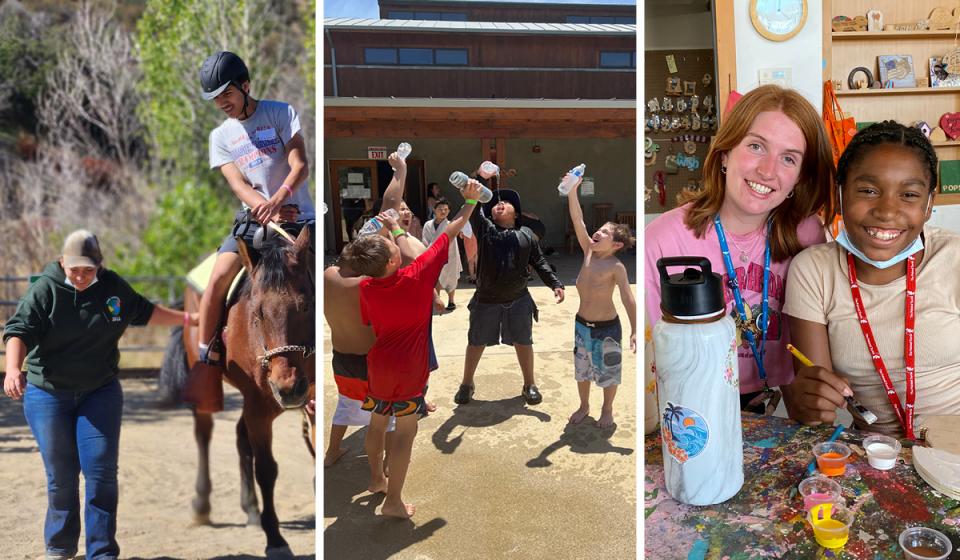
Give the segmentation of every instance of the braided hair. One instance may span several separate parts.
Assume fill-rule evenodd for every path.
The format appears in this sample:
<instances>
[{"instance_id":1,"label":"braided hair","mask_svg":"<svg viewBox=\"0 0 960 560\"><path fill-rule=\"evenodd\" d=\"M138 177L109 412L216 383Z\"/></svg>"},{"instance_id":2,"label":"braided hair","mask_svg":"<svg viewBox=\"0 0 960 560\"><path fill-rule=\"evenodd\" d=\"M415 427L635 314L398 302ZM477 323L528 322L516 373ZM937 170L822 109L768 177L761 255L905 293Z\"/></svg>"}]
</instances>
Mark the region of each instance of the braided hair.
<instances>
[{"instance_id":1,"label":"braided hair","mask_svg":"<svg viewBox=\"0 0 960 560\"><path fill-rule=\"evenodd\" d=\"M928 179L930 192L936 188L938 173L938 158L931 142L918 128L906 126L892 120L887 120L875 123L857 133L843 152L839 160L837 168L837 184L841 187L846 184L847 175L851 167L858 162L870 151L871 147L883 144L892 144L904 146L912 149L923 159L929 173Z\"/></svg>"}]
</instances>

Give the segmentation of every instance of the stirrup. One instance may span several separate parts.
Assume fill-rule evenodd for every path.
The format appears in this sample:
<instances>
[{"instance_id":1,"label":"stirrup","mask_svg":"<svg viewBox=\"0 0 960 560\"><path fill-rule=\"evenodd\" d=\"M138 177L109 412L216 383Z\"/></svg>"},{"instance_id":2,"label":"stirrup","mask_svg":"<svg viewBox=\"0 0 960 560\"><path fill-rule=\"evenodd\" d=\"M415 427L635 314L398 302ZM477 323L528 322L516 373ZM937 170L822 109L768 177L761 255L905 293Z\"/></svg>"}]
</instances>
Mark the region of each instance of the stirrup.
<instances>
[{"instance_id":1,"label":"stirrup","mask_svg":"<svg viewBox=\"0 0 960 560\"><path fill-rule=\"evenodd\" d=\"M220 367L224 366L224 357L223 344L219 332L210 340L206 353L201 350L198 362Z\"/></svg>"}]
</instances>

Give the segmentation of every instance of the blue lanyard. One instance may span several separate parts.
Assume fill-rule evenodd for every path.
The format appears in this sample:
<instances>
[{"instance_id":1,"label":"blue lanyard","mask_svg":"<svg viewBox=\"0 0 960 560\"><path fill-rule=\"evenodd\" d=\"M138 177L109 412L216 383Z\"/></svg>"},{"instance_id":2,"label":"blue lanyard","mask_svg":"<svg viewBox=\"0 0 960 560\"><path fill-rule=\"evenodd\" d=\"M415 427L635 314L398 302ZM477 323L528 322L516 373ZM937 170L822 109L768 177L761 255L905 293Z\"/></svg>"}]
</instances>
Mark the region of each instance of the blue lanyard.
<instances>
[{"instance_id":1,"label":"blue lanyard","mask_svg":"<svg viewBox=\"0 0 960 560\"><path fill-rule=\"evenodd\" d=\"M760 328L760 342L757 342L754 332L749 328L742 296L738 284L736 272L730 254L728 245L720 218L717 214L714 219L714 223L728 276L729 285L733 293L736 308L739 316L738 327L751 349L758 368L758 374L764 385L764 391L770 390L766 380L766 374L763 362L765 351L765 343L769 322L769 310L768 291L771 262L770 225L768 221L765 249L761 312L754 320L754 324Z\"/></svg>"}]
</instances>

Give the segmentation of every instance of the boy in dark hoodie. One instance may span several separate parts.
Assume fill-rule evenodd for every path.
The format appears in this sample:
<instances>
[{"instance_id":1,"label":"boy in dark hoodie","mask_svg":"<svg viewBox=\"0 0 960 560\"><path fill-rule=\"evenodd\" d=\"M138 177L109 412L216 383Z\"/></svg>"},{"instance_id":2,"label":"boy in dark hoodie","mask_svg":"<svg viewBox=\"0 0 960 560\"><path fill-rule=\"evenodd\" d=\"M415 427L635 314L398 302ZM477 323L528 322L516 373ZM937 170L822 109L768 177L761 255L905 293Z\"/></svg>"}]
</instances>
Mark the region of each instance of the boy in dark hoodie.
<instances>
[{"instance_id":1,"label":"boy in dark hoodie","mask_svg":"<svg viewBox=\"0 0 960 560\"><path fill-rule=\"evenodd\" d=\"M21 300L13 317L6 323L3 336L6 352L4 391L12 399L24 399L24 414L38 444L47 475L48 506L44 530L46 559L72 558L77 552L81 526L79 506L79 475L82 471L86 484L84 518L87 558L118 558L120 550L115 538L118 495L117 470L123 394L117 377L119 360L118 340L129 325L176 325L186 321L196 325L196 316L151 303L129 286L119 275L102 267L102 256L97 238L90 231L77 230L67 237L61 258L47 266Z\"/></svg>"}]
</instances>

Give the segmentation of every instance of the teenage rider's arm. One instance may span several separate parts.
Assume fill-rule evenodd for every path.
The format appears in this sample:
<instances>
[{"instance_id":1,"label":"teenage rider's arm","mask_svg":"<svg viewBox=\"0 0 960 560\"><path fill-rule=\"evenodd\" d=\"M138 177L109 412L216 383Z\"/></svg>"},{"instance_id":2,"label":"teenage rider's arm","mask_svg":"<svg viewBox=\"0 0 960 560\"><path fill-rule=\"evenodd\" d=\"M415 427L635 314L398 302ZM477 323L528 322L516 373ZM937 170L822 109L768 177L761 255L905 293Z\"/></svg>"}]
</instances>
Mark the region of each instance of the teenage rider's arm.
<instances>
[{"instance_id":1,"label":"teenage rider's arm","mask_svg":"<svg viewBox=\"0 0 960 560\"><path fill-rule=\"evenodd\" d=\"M301 134L297 133L284 146L290 171L282 184L266 203L255 206L251 206L254 218L261 224L271 220L276 221L279 217L279 210L288 199L292 197L293 193L309 176L309 170L305 154L305 143Z\"/></svg>"},{"instance_id":2,"label":"teenage rider's arm","mask_svg":"<svg viewBox=\"0 0 960 560\"><path fill-rule=\"evenodd\" d=\"M221 172L224 176L235 195L246 205L251 208L256 219L257 208L269 202L257 191L253 187L244 177L235 163L229 162L220 167ZM257 221L262 224L267 223L257 218Z\"/></svg>"}]
</instances>

